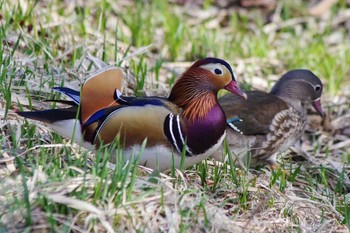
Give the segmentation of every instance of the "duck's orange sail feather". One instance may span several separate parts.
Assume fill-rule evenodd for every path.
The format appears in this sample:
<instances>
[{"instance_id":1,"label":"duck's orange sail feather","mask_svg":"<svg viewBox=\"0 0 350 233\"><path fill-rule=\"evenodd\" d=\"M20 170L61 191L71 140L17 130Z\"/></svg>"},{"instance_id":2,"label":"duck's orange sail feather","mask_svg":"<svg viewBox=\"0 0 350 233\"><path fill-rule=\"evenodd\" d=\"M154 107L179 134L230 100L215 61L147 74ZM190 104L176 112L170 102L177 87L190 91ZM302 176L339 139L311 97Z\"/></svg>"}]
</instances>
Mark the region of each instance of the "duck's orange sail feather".
<instances>
[{"instance_id":1,"label":"duck's orange sail feather","mask_svg":"<svg viewBox=\"0 0 350 233\"><path fill-rule=\"evenodd\" d=\"M82 88L81 101L81 116L82 124L85 124L86 122L93 114L102 109L108 107L119 105L114 98L116 88L121 91L122 91L124 76L122 69L114 67L112 67L107 70L103 70L102 72L95 74L86 80Z\"/></svg>"}]
</instances>

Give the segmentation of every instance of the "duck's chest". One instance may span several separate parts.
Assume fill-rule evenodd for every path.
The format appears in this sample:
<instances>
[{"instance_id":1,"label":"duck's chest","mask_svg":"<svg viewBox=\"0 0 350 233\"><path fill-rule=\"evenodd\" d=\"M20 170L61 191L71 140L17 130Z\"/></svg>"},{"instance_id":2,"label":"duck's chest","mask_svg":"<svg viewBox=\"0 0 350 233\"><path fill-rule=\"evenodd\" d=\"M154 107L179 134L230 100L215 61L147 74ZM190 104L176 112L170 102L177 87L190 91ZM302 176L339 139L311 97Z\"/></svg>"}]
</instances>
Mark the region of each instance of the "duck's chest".
<instances>
[{"instance_id":1,"label":"duck's chest","mask_svg":"<svg viewBox=\"0 0 350 233\"><path fill-rule=\"evenodd\" d=\"M224 114L221 108L217 105L212 108L204 118L197 119L193 121L184 120L185 132L187 143L193 154L200 154L204 153L210 149L215 146L219 147L222 141L222 137L225 133L226 125L226 119ZM221 140L221 142L218 141Z\"/></svg>"},{"instance_id":2,"label":"duck's chest","mask_svg":"<svg viewBox=\"0 0 350 233\"><path fill-rule=\"evenodd\" d=\"M282 152L286 150L300 139L304 132L307 121L306 114L298 112L294 108L290 107L289 108L278 113L274 118L269 128L269 132L266 136L265 142L264 140L262 147L265 151L275 152Z\"/></svg>"}]
</instances>

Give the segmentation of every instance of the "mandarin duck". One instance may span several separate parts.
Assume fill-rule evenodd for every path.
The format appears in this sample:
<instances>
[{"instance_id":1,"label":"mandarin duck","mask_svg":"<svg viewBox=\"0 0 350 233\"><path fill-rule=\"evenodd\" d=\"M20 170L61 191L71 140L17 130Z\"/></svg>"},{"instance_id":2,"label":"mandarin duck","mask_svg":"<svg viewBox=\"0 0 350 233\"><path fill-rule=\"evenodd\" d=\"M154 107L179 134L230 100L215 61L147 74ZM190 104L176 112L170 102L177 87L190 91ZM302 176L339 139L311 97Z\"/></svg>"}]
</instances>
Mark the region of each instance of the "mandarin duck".
<instances>
[{"instance_id":1,"label":"mandarin duck","mask_svg":"<svg viewBox=\"0 0 350 233\"><path fill-rule=\"evenodd\" d=\"M246 98L245 93L239 88L232 70L228 63L218 58L206 58L196 62L186 71L182 75L174 85L168 98L158 97L135 97L123 96L119 90L123 76L121 71L112 81L111 75L107 78L98 76L88 79L84 84L80 92L64 87L59 87L54 89L72 98L71 107L38 111L16 112L21 116L44 122L54 130L66 137L73 138L75 142L89 149L96 149L102 144L111 144L117 137L124 150L126 158L129 161L133 154L137 155L141 149L143 141L147 139L146 147L139 159L139 164L154 169L163 171L172 167L179 168L184 154L184 168L195 164L211 156L220 146L226 135L226 117L218 102L217 94L220 89L225 89L241 97Z\"/></svg>"},{"instance_id":2,"label":"mandarin duck","mask_svg":"<svg viewBox=\"0 0 350 233\"><path fill-rule=\"evenodd\" d=\"M320 100L323 87L322 83L319 78L310 71L305 69L298 69L287 72L278 80L269 93L258 91L247 91L247 100L243 101L233 95L228 94L220 98L219 102L225 112L227 119L227 143L232 153L236 155L241 165L250 165L250 167L255 167L259 165L268 165L274 169L280 166L276 161L276 155L285 151L299 140L303 134L307 123L307 105L311 103L315 110L323 117L324 113L322 109ZM213 156L216 160L223 160L223 150L218 150Z\"/></svg>"}]
</instances>

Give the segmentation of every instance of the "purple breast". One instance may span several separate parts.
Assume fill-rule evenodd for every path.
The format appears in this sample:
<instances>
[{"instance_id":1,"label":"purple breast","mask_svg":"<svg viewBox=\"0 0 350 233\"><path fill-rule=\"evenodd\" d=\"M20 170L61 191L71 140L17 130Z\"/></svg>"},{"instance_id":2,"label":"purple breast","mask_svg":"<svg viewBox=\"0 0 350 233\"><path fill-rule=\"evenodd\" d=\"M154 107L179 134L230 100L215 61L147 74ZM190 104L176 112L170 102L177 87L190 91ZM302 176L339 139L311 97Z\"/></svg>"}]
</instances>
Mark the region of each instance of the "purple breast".
<instances>
[{"instance_id":1,"label":"purple breast","mask_svg":"<svg viewBox=\"0 0 350 233\"><path fill-rule=\"evenodd\" d=\"M205 152L217 143L224 133L226 128L226 119L224 114L220 106L217 103L209 112L206 117L202 119L198 119L190 123L185 121L186 127L187 146L191 149L192 153L197 154L201 154Z\"/></svg>"}]
</instances>

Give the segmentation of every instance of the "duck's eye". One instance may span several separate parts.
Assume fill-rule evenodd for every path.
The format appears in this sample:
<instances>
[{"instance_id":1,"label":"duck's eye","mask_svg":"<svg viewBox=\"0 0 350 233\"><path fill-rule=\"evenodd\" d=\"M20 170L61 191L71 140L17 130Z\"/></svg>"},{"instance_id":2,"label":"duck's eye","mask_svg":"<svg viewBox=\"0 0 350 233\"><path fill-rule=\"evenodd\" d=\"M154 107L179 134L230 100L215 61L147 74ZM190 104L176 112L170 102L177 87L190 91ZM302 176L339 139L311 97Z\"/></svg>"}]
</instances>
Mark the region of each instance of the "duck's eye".
<instances>
[{"instance_id":1,"label":"duck's eye","mask_svg":"<svg viewBox=\"0 0 350 233\"><path fill-rule=\"evenodd\" d=\"M315 91L318 92L321 90L321 86L320 85L316 85L318 86L315 86Z\"/></svg>"},{"instance_id":2,"label":"duck's eye","mask_svg":"<svg viewBox=\"0 0 350 233\"><path fill-rule=\"evenodd\" d=\"M215 68L212 72L217 75L222 75L223 73L222 69L218 68Z\"/></svg>"}]
</instances>

